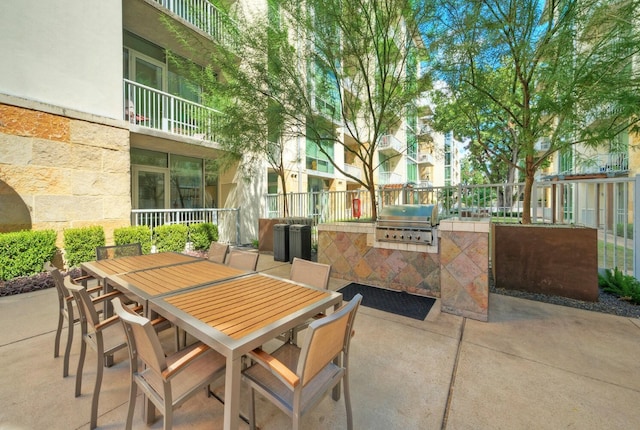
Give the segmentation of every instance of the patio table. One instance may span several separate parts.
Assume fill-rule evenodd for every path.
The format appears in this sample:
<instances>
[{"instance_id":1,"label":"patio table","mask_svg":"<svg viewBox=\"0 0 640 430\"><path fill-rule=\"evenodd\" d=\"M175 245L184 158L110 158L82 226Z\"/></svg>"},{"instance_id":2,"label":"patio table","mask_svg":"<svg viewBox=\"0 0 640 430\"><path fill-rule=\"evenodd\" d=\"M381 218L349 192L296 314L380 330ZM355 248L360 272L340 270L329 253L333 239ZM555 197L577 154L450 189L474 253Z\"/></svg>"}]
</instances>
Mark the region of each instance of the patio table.
<instances>
[{"instance_id":1,"label":"patio table","mask_svg":"<svg viewBox=\"0 0 640 430\"><path fill-rule=\"evenodd\" d=\"M83 274L90 274L101 282L106 287L105 281L108 276L120 274L141 270L197 261L201 260L200 258L179 253L173 252L162 253L123 257L85 262L80 265Z\"/></svg>"},{"instance_id":2,"label":"patio table","mask_svg":"<svg viewBox=\"0 0 640 430\"><path fill-rule=\"evenodd\" d=\"M224 430L237 429L239 424L239 411L242 356L333 305L335 310L342 304L342 294L334 291L317 289L287 280L264 274L252 274L250 275L196 288L186 291L154 297L149 300L149 307L156 312L226 357L225 391L224 398ZM339 391L334 391L334 399L338 396Z\"/></svg>"},{"instance_id":3,"label":"patio table","mask_svg":"<svg viewBox=\"0 0 640 430\"><path fill-rule=\"evenodd\" d=\"M111 275L106 278L106 283L122 292L130 299L142 305L147 316L148 300L155 297L200 286L243 276L254 272L239 269L202 259L186 262L186 263L141 270L118 275Z\"/></svg>"}]
</instances>

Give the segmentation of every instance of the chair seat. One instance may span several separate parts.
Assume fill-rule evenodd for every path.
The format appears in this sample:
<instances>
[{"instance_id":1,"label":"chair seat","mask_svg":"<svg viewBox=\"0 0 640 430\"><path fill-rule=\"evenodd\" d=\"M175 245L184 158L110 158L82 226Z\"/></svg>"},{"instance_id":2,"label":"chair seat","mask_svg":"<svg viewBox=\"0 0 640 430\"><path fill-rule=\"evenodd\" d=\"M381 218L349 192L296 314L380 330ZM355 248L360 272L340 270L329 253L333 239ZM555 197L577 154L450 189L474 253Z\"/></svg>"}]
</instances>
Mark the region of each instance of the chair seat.
<instances>
[{"instance_id":1,"label":"chair seat","mask_svg":"<svg viewBox=\"0 0 640 430\"><path fill-rule=\"evenodd\" d=\"M249 380L260 390L265 390L271 393L279 400L281 409L292 412L293 404L293 391L272 373L259 364L254 364L243 372L243 376ZM314 406L318 395L324 395L328 389L335 385L336 378L341 379L344 369L332 363L330 363L303 388L301 400L301 407L302 415L310 407ZM286 367L295 372L299 359L301 348L293 344L285 343L270 355L283 363Z\"/></svg>"},{"instance_id":2,"label":"chair seat","mask_svg":"<svg viewBox=\"0 0 640 430\"><path fill-rule=\"evenodd\" d=\"M174 404L180 404L182 400L186 399L195 386L206 386L225 365L225 357L213 350L209 350L189 365L189 372L179 372L171 381L172 398ZM148 368L139 373L139 377L143 379L158 395L164 391L162 378L155 372L152 369ZM199 345L195 344L167 357L167 365L170 366L178 360L189 353Z\"/></svg>"}]
</instances>

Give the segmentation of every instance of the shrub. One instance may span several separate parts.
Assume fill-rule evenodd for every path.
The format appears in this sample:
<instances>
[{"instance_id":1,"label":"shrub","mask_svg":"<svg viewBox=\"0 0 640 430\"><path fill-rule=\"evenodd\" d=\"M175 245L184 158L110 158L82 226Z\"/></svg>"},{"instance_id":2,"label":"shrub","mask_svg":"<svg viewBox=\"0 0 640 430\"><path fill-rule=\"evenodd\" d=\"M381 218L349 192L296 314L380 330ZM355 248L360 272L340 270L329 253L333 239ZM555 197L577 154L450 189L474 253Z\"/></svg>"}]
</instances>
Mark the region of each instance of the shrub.
<instances>
[{"instance_id":1,"label":"shrub","mask_svg":"<svg viewBox=\"0 0 640 430\"><path fill-rule=\"evenodd\" d=\"M188 228L186 225L178 224L170 224L156 227L154 230L154 237L156 246L158 252L180 252L184 251L187 240L188 232Z\"/></svg>"},{"instance_id":2,"label":"shrub","mask_svg":"<svg viewBox=\"0 0 640 430\"><path fill-rule=\"evenodd\" d=\"M189 228L189 236L190 240L193 244L194 249L199 250L205 250L209 248L211 242L218 241L218 232L217 225L210 223L199 223L197 224L192 224Z\"/></svg>"},{"instance_id":3,"label":"shrub","mask_svg":"<svg viewBox=\"0 0 640 430\"><path fill-rule=\"evenodd\" d=\"M624 233L625 224L619 223L617 224L616 225L616 235L620 237L624 237ZM627 231L627 238L632 240L633 236L633 224L631 223L626 225Z\"/></svg>"},{"instance_id":4,"label":"shrub","mask_svg":"<svg viewBox=\"0 0 640 430\"><path fill-rule=\"evenodd\" d=\"M149 254L151 249L152 242L151 235L151 229L147 226L139 226L123 227L114 230L114 239L115 245L123 245L140 242L143 254Z\"/></svg>"},{"instance_id":5,"label":"shrub","mask_svg":"<svg viewBox=\"0 0 640 430\"><path fill-rule=\"evenodd\" d=\"M0 234L0 280L7 280L22 276L27 276L36 274L42 271L44 263L52 260L56 252L56 233L52 230L42 230L38 231L23 231Z\"/></svg>"},{"instance_id":6,"label":"shrub","mask_svg":"<svg viewBox=\"0 0 640 430\"><path fill-rule=\"evenodd\" d=\"M636 304L640 304L640 282L633 276L624 274L616 266L613 272L609 269L605 270L604 275L598 274L599 282L599 286L605 291Z\"/></svg>"},{"instance_id":7,"label":"shrub","mask_svg":"<svg viewBox=\"0 0 640 430\"><path fill-rule=\"evenodd\" d=\"M105 246L105 236L103 226L90 226L92 227L74 228L64 230L64 243L66 264L70 268L75 267L84 262L91 261L96 259L96 247L101 246Z\"/></svg>"}]
</instances>

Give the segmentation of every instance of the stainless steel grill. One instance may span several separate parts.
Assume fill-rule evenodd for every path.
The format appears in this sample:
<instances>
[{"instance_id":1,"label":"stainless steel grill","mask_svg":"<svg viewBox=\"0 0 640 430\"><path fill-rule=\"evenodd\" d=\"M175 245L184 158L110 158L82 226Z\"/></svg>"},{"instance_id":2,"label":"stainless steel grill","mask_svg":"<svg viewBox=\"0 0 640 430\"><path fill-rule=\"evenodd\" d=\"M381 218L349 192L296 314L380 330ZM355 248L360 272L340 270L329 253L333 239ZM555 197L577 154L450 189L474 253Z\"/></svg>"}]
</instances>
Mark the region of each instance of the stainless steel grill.
<instances>
[{"instance_id":1,"label":"stainless steel grill","mask_svg":"<svg viewBox=\"0 0 640 430\"><path fill-rule=\"evenodd\" d=\"M432 244L434 239L434 229L438 223L438 210L437 205L390 205L382 208L379 212L376 224L376 240L380 241L410 243L427 244Z\"/></svg>"}]
</instances>

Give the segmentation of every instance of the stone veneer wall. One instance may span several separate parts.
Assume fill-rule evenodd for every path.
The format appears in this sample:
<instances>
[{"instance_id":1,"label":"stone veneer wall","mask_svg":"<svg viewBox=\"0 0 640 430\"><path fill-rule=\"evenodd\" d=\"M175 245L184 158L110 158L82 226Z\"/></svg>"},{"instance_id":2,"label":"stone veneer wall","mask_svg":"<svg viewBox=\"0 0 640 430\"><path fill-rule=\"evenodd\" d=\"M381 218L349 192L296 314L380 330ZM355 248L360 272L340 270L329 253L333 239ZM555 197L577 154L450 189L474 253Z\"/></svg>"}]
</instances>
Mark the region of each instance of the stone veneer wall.
<instances>
[{"instance_id":1,"label":"stone veneer wall","mask_svg":"<svg viewBox=\"0 0 640 430\"><path fill-rule=\"evenodd\" d=\"M414 294L435 297L440 297L440 264L438 252L419 252L428 248L422 245L382 243L374 247L374 225L369 223L334 223L318 225L318 262L332 265L332 277L335 277L363 284L404 291ZM433 249L437 251L437 247L428 247Z\"/></svg>"},{"instance_id":2,"label":"stone veneer wall","mask_svg":"<svg viewBox=\"0 0 640 430\"><path fill-rule=\"evenodd\" d=\"M440 223L439 230L441 239L440 244L441 279L441 311L482 321L488 321L489 291L488 277L489 253L489 235L490 225L488 219L481 221L454 220L444 220Z\"/></svg>"},{"instance_id":3,"label":"stone veneer wall","mask_svg":"<svg viewBox=\"0 0 640 430\"><path fill-rule=\"evenodd\" d=\"M58 232L58 246L62 246L62 231L67 228L100 225L104 227L108 243L112 243L112 233L114 228L130 225L131 198L129 130L109 124L117 121L107 119L91 121L91 115L86 115L86 120L0 103L0 232L14 231L22 229L52 229Z\"/></svg>"}]
</instances>

